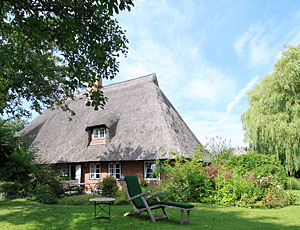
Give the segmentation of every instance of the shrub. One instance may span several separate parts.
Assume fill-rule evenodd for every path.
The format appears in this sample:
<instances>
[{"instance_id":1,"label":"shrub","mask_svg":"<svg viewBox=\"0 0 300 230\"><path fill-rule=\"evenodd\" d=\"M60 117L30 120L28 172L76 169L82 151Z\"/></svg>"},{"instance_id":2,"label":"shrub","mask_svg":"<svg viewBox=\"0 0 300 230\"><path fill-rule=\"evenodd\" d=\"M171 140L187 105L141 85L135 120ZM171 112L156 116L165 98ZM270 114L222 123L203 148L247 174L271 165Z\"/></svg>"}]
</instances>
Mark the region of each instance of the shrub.
<instances>
[{"instance_id":1,"label":"shrub","mask_svg":"<svg viewBox=\"0 0 300 230\"><path fill-rule=\"evenodd\" d=\"M2 193L6 193L8 195L14 195L18 193L19 190L20 192L21 186L19 183L9 182L4 182L0 184L0 192Z\"/></svg>"},{"instance_id":2,"label":"shrub","mask_svg":"<svg viewBox=\"0 0 300 230\"><path fill-rule=\"evenodd\" d=\"M286 185L286 189L291 190L300 190L300 180L294 177L288 177Z\"/></svg>"},{"instance_id":3,"label":"shrub","mask_svg":"<svg viewBox=\"0 0 300 230\"><path fill-rule=\"evenodd\" d=\"M231 140L223 139L220 137L216 136L216 138L213 137L208 140L207 137L206 150L207 150L206 153L211 159L211 161L215 164L219 164L220 161L224 161L228 160L231 156L234 149L232 148L231 144Z\"/></svg>"},{"instance_id":4,"label":"shrub","mask_svg":"<svg viewBox=\"0 0 300 230\"><path fill-rule=\"evenodd\" d=\"M116 199L114 203L118 205L124 204L128 204L129 203L128 200L125 190L121 189L123 190L118 190L116 193Z\"/></svg>"},{"instance_id":5,"label":"shrub","mask_svg":"<svg viewBox=\"0 0 300 230\"><path fill-rule=\"evenodd\" d=\"M48 166L40 166L39 169L34 172L30 174L31 180L30 180L34 188L35 187L39 185L48 185L51 187L50 188L55 195L59 197L62 193L63 195L63 189L60 182L60 178L53 169L52 169Z\"/></svg>"},{"instance_id":6,"label":"shrub","mask_svg":"<svg viewBox=\"0 0 300 230\"><path fill-rule=\"evenodd\" d=\"M148 185L147 181L143 178L141 178L140 180L139 178L139 183L142 188L144 188L148 187Z\"/></svg>"},{"instance_id":7,"label":"shrub","mask_svg":"<svg viewBox=\"0 0 300 230\"><path fill-rule=\"evenodd\" d=\"M52 193L47 193L43 194L38 194L35 199L37 200L35 201L37 201L44 204L54 204L58 203L58 199L56 195Z\"/></svg>"},{"instance_id":8,"label":"shrub","mask_svg":"<svg viewBox=\"0 0 300 230\"><path fill-rule=\"evenodd\" d=\"M166 179L163 183L165 192L168 199L178 201L186 202L190 201L199 202L210 202L211 200L213 191L212 182L207 178L206 173L203 169L203 164L201 161L204 155L203 153L203 149L199 149L190 159L186 159L182 157L178 157L173 161L167 161L162 164L161 170L165 172Z\"/></svg>"},{"instance_id":9,"label":"shrub","mask_svg":"<svg viewBox=\"0 0 300 230\"><path fill-rule=\"evenodd\" d=\"M113 177L105 177L102 182L102 194L105 196L110 196L115 197L117 192L119 189L117 182L117 180Z\"/></svg>"},{"instance_id":10,"label":"shrub","mask_svg":"<svg viewBox=\"0 0 300 230\"><path fill-rule=\"evenodd\" d=\"M250 172L255 175L253 176L258 176L265 177L272 176L278 180L281 185L285 185L287 178L284 168L279 161L272 156L260 154L258 153L249 153L243 155L237 156L233 156L223 165L227 168L237 172L242 175L246 174L246 173Z\"/></svg>"},{"instance_id":11,"label":"shrub","mask_svg":"<svg viewBox=\"0 0 300 230\"><path fill-rule=\"evenodd\" d=\"M288 195L284 192L283 188L275 177L271 176L266 177L256 176L249 172L243 175L236 172L229 174L223 172L218 175L215 180L216 186L215 201L220 204L225 205L233 205L247 207L258 207L267 208L282 207L290 204L294 202L293 197Z\"/></svg>"}]
</instances>

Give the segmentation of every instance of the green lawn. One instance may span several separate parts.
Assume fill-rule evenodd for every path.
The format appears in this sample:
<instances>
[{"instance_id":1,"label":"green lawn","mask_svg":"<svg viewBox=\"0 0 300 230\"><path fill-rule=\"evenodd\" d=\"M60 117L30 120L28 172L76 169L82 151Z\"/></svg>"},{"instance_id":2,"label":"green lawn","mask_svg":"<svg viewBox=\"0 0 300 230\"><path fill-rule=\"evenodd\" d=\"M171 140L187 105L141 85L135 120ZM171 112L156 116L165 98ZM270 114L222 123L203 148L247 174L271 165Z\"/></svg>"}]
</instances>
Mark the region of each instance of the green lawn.
<instances>
[{"instance_id":1,"label":"green lawn","mask_svg":"<svg viewBox=\"0 0 300 230\"><path fill-rule=\"evenodd\" d=\"M253 229L257 230L262 229L300 229L300 201L295 205L279 209L252 209L229 207L224 207L216 205L196 204L195 210L191 212L191 223L180 226L180 211L175 209L168 209L167 211L171 220L161 220L153 224L145 213L138 216L123 217L123 214L131 209L129 205L112 205L112 218L110 223L106 220L99 220L93 221L93 205L87 205L72 206L62 205L45 205L35 202L30 202L23 199L15 199L17 200L0 201L0 229L65 229L85 229L124 230L139 229L146 230L161 229L165 230L184 229L240 229ZM300 196L300 190L295 192ZM160 211L153 211L160 215Z\"/></svg>"}]
</instances>

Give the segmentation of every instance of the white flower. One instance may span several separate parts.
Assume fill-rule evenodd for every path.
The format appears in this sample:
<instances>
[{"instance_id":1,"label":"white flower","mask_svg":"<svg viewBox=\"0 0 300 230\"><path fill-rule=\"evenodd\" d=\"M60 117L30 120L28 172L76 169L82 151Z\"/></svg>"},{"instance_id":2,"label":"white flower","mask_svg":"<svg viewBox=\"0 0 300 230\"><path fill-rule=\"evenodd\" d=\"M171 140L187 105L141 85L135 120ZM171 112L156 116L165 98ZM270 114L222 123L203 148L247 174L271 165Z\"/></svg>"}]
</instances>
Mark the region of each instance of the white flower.
<instances>
[{"instance_id":1,"label":"white flower","mask_svg":"<svg viewBox=\"0 0 300 230\"><path fill-rule=\"evenodd\" d=\"M281 189L280 185L275 186L280 190L281 190Z\"/></svg>"}]
</instances>

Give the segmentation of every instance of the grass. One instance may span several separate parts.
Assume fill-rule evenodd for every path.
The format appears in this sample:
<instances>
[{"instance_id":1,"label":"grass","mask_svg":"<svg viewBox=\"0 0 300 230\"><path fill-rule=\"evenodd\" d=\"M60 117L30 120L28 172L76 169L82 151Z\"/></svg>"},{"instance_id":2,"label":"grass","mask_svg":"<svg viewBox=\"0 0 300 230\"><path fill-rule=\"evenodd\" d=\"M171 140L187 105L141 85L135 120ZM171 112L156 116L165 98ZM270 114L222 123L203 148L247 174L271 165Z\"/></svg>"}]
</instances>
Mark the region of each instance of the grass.
<instances>
[{"instance_id":1,"label":"grass","mask_svg":"<svg viewBox=\"0 0 300 230\"><path fill-rule=\"evenodd\" d=\"M197 204L195 210L191 212L191 223L180 226L180 211L175 209L168 209L167 211L171 220L161 220L156 223L151 222L147 214L143 214L136 216L124 217L123 214L131 209L129 205L112 205L112 218L110 223L106 220L99 220L93 221L93 213L94 215L93 205L65 205L61 204L53 205L46 205L35 202L26 201L25 199L17 199L15 200L6 200L0 201L0 225L2 230L7 229L61 229L65 230L70 229L92 229L115 230L132 230L139 229L146 230L161 229L165 230L186 229L212 229L216 230L220 229L224 230L228 229L232 230L237 229L291 229L300 229L300 220L299 216L300 210L300 199L296 205L278 209L253 209L230 207L225 207L217 205ZM160 210L155 210L154 213L161 215ZM299 197L300 191L294 191Z\"/></svg>"}]
</instances>

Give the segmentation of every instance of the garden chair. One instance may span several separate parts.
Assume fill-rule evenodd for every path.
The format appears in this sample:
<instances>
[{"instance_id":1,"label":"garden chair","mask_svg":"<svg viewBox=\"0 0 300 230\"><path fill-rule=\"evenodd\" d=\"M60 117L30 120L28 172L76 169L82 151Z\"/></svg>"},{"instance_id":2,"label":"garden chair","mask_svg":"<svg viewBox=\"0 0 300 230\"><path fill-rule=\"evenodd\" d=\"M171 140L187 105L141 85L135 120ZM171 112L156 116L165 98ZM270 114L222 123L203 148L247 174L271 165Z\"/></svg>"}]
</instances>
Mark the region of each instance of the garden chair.
<instances>
[{"instance_id":1,"label":"garden chair","mask_svg":"<svg viewBox=\"0 0 300 230\"><path fill-rule=\"evenodd\" d=\"M102 193L102 186L101 182L96 183L98 184L94 184L96 185L92 188L91 189L92 194L101 193Z\"/></svg>"},{"instance_id":2,"label":"garden chair","mask_svg":"<svg viewBox=\"0 0 300 230\"><path fill-rule=\"evenodd\" d=\"M81 193L82 192L82 188L81 187L77 185L77 181L75 180L71 180L67 181L61 181L62 187L64 191L64 194L68 195L72 195Z\"/></svg>"},{"instance_id":3,"label":"garden chair","mask_svg":"<svg viewBox=\"0 0 300 230\"><path fill-rule=\"evenodd\" d=\"M190 222L190 211L194 209L194 205L184 203L176 202L161 202L158 196L165 192L159 192L152 195L147 196L145 195L150 194L150 191L142 192L140 185L136 176L125 176L122 182L124 188L128 198L129 203L132 205L133 210L124 214L124 216L133 215L138 215L146 211L153 222L157 222L155 221L163 218L169 219L169 218L165 210L166 207L176 208L181 210L181 225L185 222ZM164 214L163 216L153 217L152 210L161 208ZM146 200L153 197L156 197L156 202L150 203ZM183 213L186 209L187 213L187 220L184 220Z\"/></svg>"}]
</instances>

